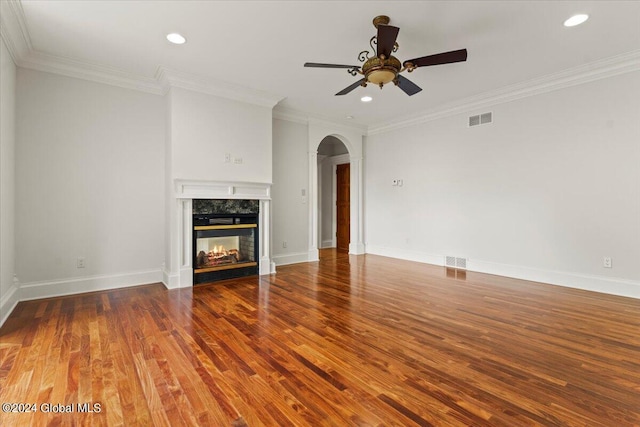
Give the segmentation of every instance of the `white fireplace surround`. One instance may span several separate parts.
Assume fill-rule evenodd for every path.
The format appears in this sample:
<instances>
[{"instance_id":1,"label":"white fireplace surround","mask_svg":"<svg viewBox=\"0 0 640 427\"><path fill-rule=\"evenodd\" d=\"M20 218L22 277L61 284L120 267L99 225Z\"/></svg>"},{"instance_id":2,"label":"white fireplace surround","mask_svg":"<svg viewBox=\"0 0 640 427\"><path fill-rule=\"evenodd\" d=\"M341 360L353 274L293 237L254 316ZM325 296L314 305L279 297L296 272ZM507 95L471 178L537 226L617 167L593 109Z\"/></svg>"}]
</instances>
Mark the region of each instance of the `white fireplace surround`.
<instances>
[{"instance_id":1,"label":"white fireplace surround","mask_svg":"<svg viewBox=\"0 0 640 427\"><path fill-rule=\"evenodd\" d=\"M179 282L168 280L164 282L169 288L193 286L193 242L192 205L193 199L233 199L260 200L259 223L259 275L275 273L275 263L271 260L270 249L271 240L270 236L271 222L270 213L271 195L271 183L201 181L175 179L174 186L177 212L176 213L177 225L177 239L171 239L171 245L175 245L175 248L169 248L172 254L179 254Z\"/></svg>"}]
</instances>

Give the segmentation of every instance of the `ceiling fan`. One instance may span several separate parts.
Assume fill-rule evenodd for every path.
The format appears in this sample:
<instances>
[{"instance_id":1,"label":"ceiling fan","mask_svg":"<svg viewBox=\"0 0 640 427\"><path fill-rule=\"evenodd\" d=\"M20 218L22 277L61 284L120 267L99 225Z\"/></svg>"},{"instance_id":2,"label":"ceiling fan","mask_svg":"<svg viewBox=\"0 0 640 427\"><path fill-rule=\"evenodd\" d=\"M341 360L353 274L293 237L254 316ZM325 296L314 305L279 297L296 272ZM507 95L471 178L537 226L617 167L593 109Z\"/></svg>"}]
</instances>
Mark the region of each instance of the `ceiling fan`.
<instances>
[{"instance_id":1,"label":"ceiling fan","mask_svg":"<svg viewBox=\"0 0 640 427\"><path fill-rule=\"evenodd\" d=\"M369 82L382 88L387 83L392 82L410 96L420 92L421 88L400 74L405 71L411 72L419 67L467 61L467 50L463 49L430 55L401 62L392 54L398 50L399 46L396 41L400 28L388 25L391 19L387 16L381 15L373 18L373 24L378 33L370 39L370 46L377 56L369 57L369 51L362 51L358 56L358 60L365 63L361 67L357 65L347 65L316 63L305 63L304 67L327 68L345 68L353 77L359 74L365 76L336 94L336 96L347 94L359 86L366 87Z\"/></svg>"}]
</instances>

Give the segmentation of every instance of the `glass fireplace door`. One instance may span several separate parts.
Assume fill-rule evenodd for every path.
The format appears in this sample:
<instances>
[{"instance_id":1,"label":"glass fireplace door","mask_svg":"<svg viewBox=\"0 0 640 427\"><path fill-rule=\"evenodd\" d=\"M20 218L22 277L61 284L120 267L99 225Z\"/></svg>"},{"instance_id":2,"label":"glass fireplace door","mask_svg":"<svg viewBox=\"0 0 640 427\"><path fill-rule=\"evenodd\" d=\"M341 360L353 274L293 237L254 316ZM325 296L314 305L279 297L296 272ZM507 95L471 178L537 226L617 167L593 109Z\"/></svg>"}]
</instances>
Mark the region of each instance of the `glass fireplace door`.
<instances>
[{"instance_id":1,"label":"glass fireplace door","mask_svg":"<svg viewBox=\"0 0 640 427\"><path fill-rule=\"evenodd\" d=\"M194 226L194 252L195 256L194 273L200 273L253 266L257 265L255 248L256 242L256 224L235 224L229 225Z\"/></svg>"}]
</instances>

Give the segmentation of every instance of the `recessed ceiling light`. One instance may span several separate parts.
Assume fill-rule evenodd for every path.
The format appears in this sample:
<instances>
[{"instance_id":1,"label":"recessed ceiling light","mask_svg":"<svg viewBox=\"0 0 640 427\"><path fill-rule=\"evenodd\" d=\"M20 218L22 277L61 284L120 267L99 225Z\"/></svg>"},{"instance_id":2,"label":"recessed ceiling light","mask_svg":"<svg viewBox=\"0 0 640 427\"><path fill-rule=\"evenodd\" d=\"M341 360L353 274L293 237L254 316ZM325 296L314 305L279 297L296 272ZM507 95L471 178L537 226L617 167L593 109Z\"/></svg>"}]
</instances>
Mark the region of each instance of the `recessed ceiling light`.
<instances>
[{"instance_id":1,"label":"recessed ceiling light","mask_svg":"<svg viewBox=\"0 0 640 427\"><path fill-rule=\"evenodd\" d=\"M186 42L186 38L180 34L178 33L171 33L166 36L166 37L169 42L176 44L183 44Z\"/></svg>"},{"instance_id":2,"label":"recessed ceiling light","mask_svg":"<svg viewBox=\"0 0 640 427\"><path fill-rule=\"evenodd\" d=\"M363 96L361 99L361 101L366 103L367 102L373 101L371 100L374 99L370 96Z\"/></svg>"},{"instance_id":3,"label":"recessed ceiling light","mask_svg":"<svg viewBox=\"0 0 640 427\"><path fill-rule=\"evenodd\" d=\"M569 18L564 22L564 26L569 27L571 27L579 25L585 22L589 17L587 14L578 14Z\"/></svg>"},{"instance_id":4,"label":"recessed ceiling light","mask_svg":"<svg viewBox=\"0 0 640 427\"><path fill-rule=\"evenodd\" d=\"M346 119L350 119L348 120L355 118L353 116L349 115L348 116L347 114Z\"/></svg>"}]
</instances>

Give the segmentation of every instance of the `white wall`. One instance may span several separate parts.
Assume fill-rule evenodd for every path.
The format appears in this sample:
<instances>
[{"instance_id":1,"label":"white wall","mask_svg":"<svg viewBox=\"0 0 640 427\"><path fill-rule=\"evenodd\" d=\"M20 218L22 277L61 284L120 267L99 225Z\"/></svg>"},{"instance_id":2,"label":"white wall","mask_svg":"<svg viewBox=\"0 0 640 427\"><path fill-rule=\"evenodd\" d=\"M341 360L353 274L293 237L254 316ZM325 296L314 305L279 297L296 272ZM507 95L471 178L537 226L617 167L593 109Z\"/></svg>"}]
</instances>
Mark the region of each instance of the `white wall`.
<instances>
[{"instance_id":1,"label":"white wall","mask_svg":"<svg viewBox=\"0 0 640 427\"><path fill-rule=\"evenodd\" d=\"M192 271L190 257L184 250L183 243L186 224L191 224L190 218L185 221L185 215L189 216L191 208L177 199L174 190L177 180L217 182L239 182L272 184L272 108L262 105L257 105L172 86L165 99L165 115L167 135L165 142L165 151L168 158L165 177L167 187L165 210L167 217L167 242L163 281L168 288L192 286ZM229 162L225 160L229 153ZM261 260L261 265L268 261Z\"/></svg>"},{"instance_id":2,"label":"white wall","mask_svg":"<svg viewBox=\"0 0 640 427\"><path fill-rule=\"evenodd\" d=\"M0 39L0 101L0 237L0 326L18 301L19 297L17 290L13 283L15 268L15 135L15 103L16 81L16 68L3 39Z\"/></svg>"},{"instance_id":3,"label":"white wall","mask_svg":"<svg viewBox=\"0 0 640 427\"><path fill-rule=\"evenodd\" d=\"M309 177L308 158L308 129L307 125L285 120L273 119L273 175L272 198L272 224L273 260L279 265L307 261L309 227L308 208L308 181ZM283 242L287 242L287 248L283 248ZM304 189L306 196L301 196Z\"/></svg>"},{"instance_id":4,"label":"white wall","mask_svg":"<svg viewBox=\"0 0 640 427\"><path fill-rule=\"evenodd\" d=\"M272 125L272 117L271 108L255 105L173 87L170 94L171 146L172 172L174 179L182 179L270 183L272 178L272 155L271 151ZM230 153L231 159L230 163L225 163L225 153ZM242 158L242 164L237 164L233 160Z\"/></svg>"},{"instance_id":5,"label":"white wall","mask_svg":"<svg viewBox=\"0 0 640 427\"><path fill-rule=\"evenodd\" d=\"M172 101L172 93L170 90L164 98L165 128L165 160L164 180L165 184L165 220L164 229L165 241L164 254L163 277L163 282L166 286L171 284L171 275L176 274L178 266L177 254L174 261L173 253L178 246L177 235L177 201L175 201L172 160L172 142L171 138L172 132Z\"/></svg>"},{"instance_id":6,"label":"white wall","mask_svg":"<svg viewBox=\"0 0 640 427\"><path fill-rule=\"evenodd\" d=\"M319 162L318 169L320 174L319 181L320 202L319 204L321 216L319 221L320 229L320 248L335 247L333 227L333 190L334 174L333 169L334 165L330 157L326 157Z\"/></svg>"},{"instance_id":7,"label":"white wall","mask_svg":"<svg viewBox=\"0 0 640 427\"><path fill-rule=\"evenodd\" d=\"M163 97L27 69L18 69L18 81L16 173L17 187L17 272L24 299L104 288L159 281L165 239L164 182L165 114ZM77 257L85 257L85 268L76 268Z\"/></svg>"},{"instance_id":8,"label":"white wall","mask_svg":"<svg viewBox=\"0 0 640 427\"><path fill-rule=\"evenodd\" d=\"M366 143L366 243L369 252L439 263L444 255L468 257L470 269L640 297L640 96L640 73L635 72L493 106L494 123L471 128L467 128L467 116L487 111L476 111L368 137ZM604 256L613 257L613 269L602 268ZM392 187L391 179L404 179L403 187Z\"/></svg>"}]
</instances>

